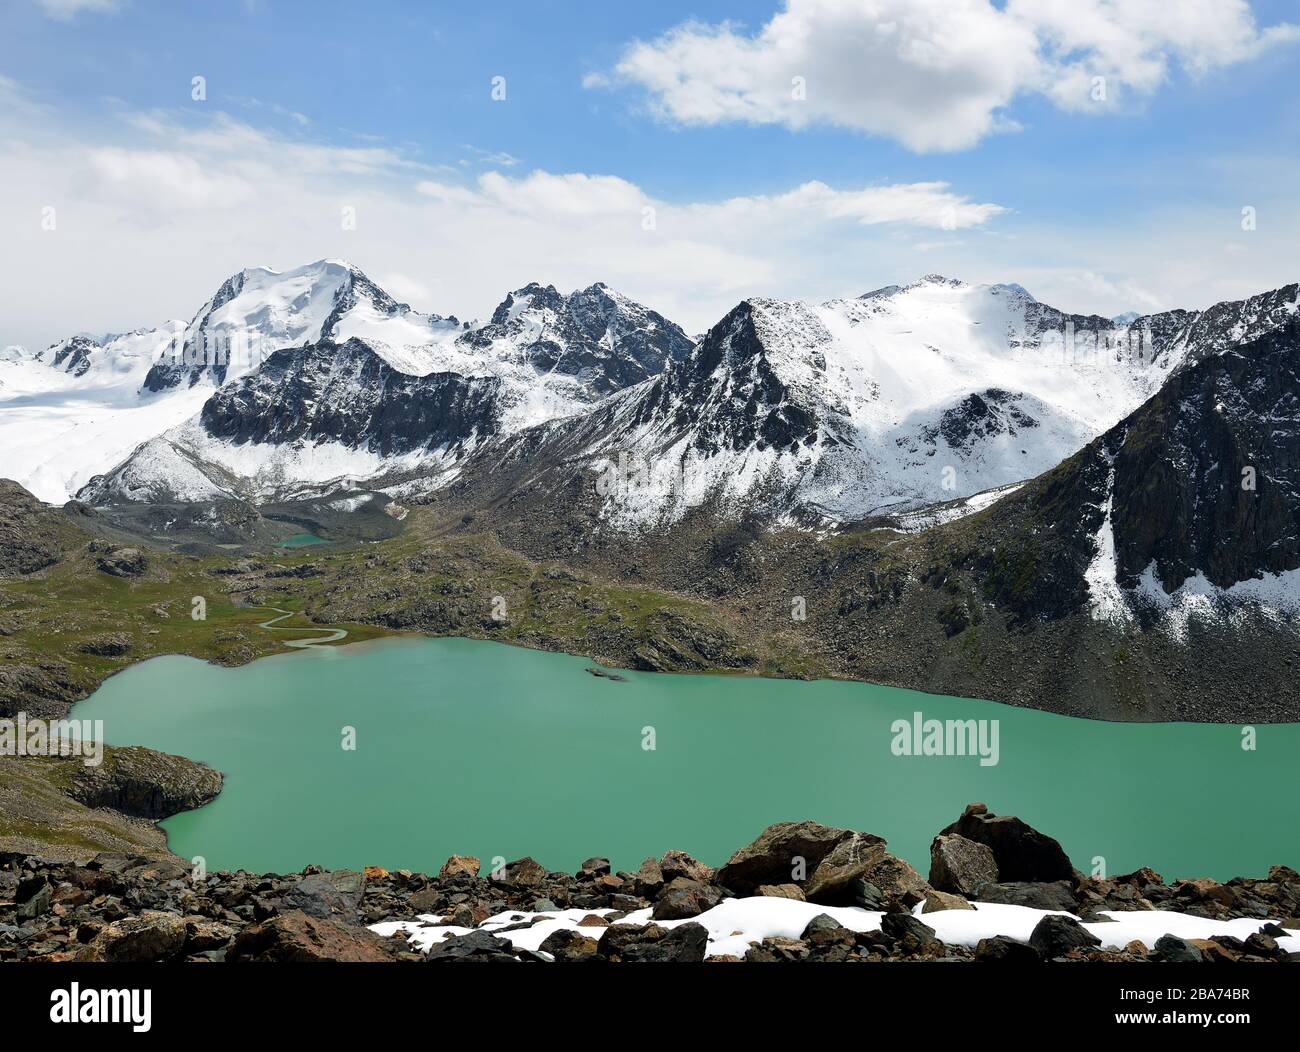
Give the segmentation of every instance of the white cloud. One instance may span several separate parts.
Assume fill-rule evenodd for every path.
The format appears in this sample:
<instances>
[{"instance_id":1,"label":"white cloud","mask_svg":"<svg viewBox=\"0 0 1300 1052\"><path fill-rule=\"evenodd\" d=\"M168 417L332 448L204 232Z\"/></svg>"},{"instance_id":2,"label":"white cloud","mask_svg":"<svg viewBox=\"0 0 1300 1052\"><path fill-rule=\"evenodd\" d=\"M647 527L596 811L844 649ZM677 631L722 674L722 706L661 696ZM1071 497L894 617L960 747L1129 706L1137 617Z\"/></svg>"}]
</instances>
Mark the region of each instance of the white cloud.
<instances>
[{"instance_id":1,"label":"white cloud","mask_svg":"<svg viewBox=\"0 0 1300 1052\"><path fill-rule=\"evenodd\" d=\"M224 208L244 203L255 193L253 185L237 174L211 170L193 156L167 151L106 148L89 151L90 167L107 194L120 200L147 203L152 208Z\"/></svg>"},{"instance_id":2,"label":"white cloud","mask_svg":"<svg viewBox=\"0 0 1300 1052\"><path fill-rule=\"evenodd\" d=\"M7 231L0 272L6 307L0 319L0 342L39 347L74 331L119 331L191 314L231 274L254 263L289 268L319 258L348 258L413 307L466 318L487 316L508 290L537 279L568 291L601 279L698 333L747 295L826 299L910 280L932 270L973 281L1019 281L1045 301L1069 310L1113 314L1132 308L1205 305L1295 280L1293 245L1300 239L1300 220L1285 198L1256 200L1267 221L1249 236L1239 232L1237 207L1211 212L1126 216L1124 225L1105 231L1067 222L1050 230L940 181L834 187L814 180L782 191L705 200L671 200L613 174L488 171L463 184L391 147L344 147L260 129L219 114L122 113L118 122L63 123L57 110L0 109L0 155L5 158L5 193L0 196L0 229ZM41 229L45 207L57 209L57 229ZM355 209L356 229L343 228L342 207ZM1243 246L1228 266L1224 242ZM1250 168L1283 170L1281 160Z\"/></svg>"},{"instance_id":3,"label":"white cloud","mask_svg":"<svg viewBox=\"0 0 1300 1052\"><path fill-rule=\"evenodd\" d=\"M1174 8L1165 0L1010 0L1000 9L987 0L791 0L755 33L732 24L685 23L650 41L628 45L611 74L593 73L583 79L588 88L630 82L647 90L652 111L664 119L690 125L739 121L799 128L830 124L894 138L917 152L966 149L993 132L1016 127L1005 110L1020 93L1039 93L1066 109L1106 111L1133 96L1147 96L1165 82L1174 63L1194 76L1252 58L1271 46L1300 39L1300 28L1286 24L1259 30L1246 0L1186 0ZM1104 93L1096 91L1096 78L1104 78Z\"/></svg>"},{"instance_id":4,"label":"white cloud","mask_svg":"<svg viewBox=\"0 0 1300 1052\"><path fill-rule=\"evenodd\" d=\"M416 186L419 192L443 202L477 208L500 209L537 216L646 218L645 209L653 209L656 226L661 216L676 217L683 225L696 228L707 225L721 227L763 224L766 228L793 220L800 222L850 220L862 225L897 223L948 229L981 225L1008 209L996 204L972 202L938 182L886 185L839 191L819 181L810 181L779 195L740 196L720 201L681 205L655 200L634 184L615 176L536 171L517 179L492 171L479 177L476 189L427 179Z\"/></svg>"},{"instance_id":5,"label":"white cloud","mask_svg":"<svg viewBox=\"0 0 1300 1052\"><path fill-rule=\"evenodd\" d=\"M122 0L39 0L40 6L47 16L62 21L69 21L78 14L84 12L113 12L120 8Z\"/></svg>"}]
</instances>

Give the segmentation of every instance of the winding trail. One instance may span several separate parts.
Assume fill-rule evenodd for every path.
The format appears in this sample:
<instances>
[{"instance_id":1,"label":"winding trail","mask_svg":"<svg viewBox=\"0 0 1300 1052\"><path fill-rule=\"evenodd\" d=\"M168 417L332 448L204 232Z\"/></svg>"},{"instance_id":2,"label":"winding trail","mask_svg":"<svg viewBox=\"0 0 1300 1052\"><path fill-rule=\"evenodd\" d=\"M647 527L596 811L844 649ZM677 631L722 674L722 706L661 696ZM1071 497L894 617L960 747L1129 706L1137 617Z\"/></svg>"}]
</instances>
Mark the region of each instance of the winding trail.
<instances>
[{"instance_id":1,"label":"winding trail","mask_svg":"<svg viewBox=\"0 0 1300 1052\"><path fill-rule=\"evenodd\" d=\"M284 646L294 648L312 648L344 639L348 634L347 630L339 629L326 629L327 634L304 639L290 640L285 640ZM276 623L295 616L294 612L268 606L263 609L271 610L281 615L263 622L259 623L258 627L269 630L296 632L315 631L313 627L297 627L281 626Z\"/></svg>"}]
</instances>

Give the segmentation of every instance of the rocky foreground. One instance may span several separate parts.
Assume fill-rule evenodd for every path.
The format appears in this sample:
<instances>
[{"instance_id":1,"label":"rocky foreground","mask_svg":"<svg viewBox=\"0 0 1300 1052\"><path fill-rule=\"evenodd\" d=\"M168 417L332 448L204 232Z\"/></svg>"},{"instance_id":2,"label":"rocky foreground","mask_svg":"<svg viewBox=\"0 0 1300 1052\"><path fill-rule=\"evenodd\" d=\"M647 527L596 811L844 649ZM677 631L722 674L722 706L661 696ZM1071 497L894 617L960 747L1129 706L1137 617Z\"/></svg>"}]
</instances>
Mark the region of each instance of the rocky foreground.
<instances>
[{"instance_id":1,"label":"rocky foreground","mask_svg":"<svg viewBox=\"0 0 1300 1052\"><path fill-rule=\"evenodd\" d=\"M311 867L292 875L236 873L196 874L183 861L103 852L82 865L14 853L0 853L0 961L348 961L608 961L862 962L896 960L993 961L1151 961L1274 962L1300 960L1300 872L1274 865L1265 879L1165 881L1149 868L1100 880L1075 871L1058 842L1014 817L993 815L983 804L972 804L933 840L928 878L889 852L882 837L807 821L774 824L717 870L677 850L645 861L636 873L613 871L605 858L589 858L575 875L548 871L529 857L482 877L478 858L452 855L437 876L369 867L362 872ZM997 934L945 944L937 930L961 931L963 914L1033 920L1026 939ZM796 935L720 930L718 918L771 915L773 905L787 918L809 916ZM1121 945L1096 933L1137 919L1145 930L1231 928L1236 933L1189 939L1166 933ZM739 939L742 952L721 952Z\"/></svg>"}]
</instances>

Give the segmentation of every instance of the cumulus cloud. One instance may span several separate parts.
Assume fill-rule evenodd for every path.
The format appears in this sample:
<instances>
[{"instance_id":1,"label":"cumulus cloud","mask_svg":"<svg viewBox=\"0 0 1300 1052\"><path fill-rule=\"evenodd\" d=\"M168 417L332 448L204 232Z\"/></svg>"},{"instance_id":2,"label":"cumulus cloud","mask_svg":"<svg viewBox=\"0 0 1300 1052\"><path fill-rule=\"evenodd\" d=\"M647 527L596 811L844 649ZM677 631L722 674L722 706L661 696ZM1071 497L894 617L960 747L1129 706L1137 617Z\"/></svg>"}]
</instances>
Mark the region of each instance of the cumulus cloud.
<instances>
[{"instance_id":1,"label":"cumulus cloud","mask_svg":"<svg viewBox=\"0 0 1300 1052\"><path fill-rule=\"evenodd\" d=\"M731 23L685 22L655 39L629 44L611 72L588 74L583 83L592 88L621 83L643 87L656 116L686 125L743 122L788 126L833 125L894 138L917 152L967 149L991 133L1017 127L1006 110L1018 95L1035 92L1070 110L1106 110L1156 91L1176 65L1195 77L1254 57L1270 47L1300 39L1300 28L1286 23L1260 30L1246 0L1187 0L1172 11L1166 0L1010 0L1000 7L986 0L787 0L786 6L755 32Z\"/></svg>"}]
</instances>

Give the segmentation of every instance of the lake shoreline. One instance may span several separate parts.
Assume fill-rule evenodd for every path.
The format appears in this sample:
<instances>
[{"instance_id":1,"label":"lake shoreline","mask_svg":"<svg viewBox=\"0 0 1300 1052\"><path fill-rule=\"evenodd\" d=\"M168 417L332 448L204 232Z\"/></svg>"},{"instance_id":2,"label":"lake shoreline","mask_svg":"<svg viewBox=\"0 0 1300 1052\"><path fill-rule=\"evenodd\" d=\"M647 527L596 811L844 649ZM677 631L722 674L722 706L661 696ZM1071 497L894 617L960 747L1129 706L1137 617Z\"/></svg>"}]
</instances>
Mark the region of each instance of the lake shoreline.
<instances>
[{"instance_id":1,"label":"lake shoreline","mask_svg":"<svg viewBox=\"0 0 1300 1052\"><path fill-rule=\"evenodd\" d=\"M210 872L192 863L108 851L84 863L60 862L20 853L0 853L0 961L400 961L827 962L945 961L1031 963L1048 960L1098 963L1207 961L1264 963L1300 960L1300 872L1275 865L1263 879L1166 881L1149 868L1110 877L1086 876L1071 867L1058 842L1023 822L973 803L933 838L928 876L891 854L885 841L873 834L809 821L772 824L716 868L675 849L645 860L635 871L617 870L603 856L588 857L574 873L549 870L528 856L492 866L473 856L451 855L436 875L368 866L361 870L307 868L291 873Z\"/></svg>"}]
</instances>

